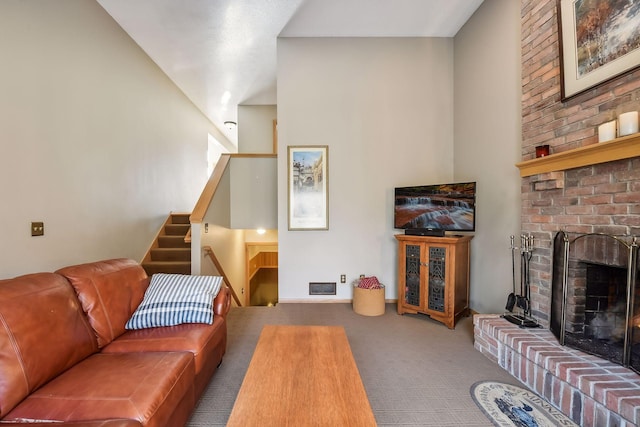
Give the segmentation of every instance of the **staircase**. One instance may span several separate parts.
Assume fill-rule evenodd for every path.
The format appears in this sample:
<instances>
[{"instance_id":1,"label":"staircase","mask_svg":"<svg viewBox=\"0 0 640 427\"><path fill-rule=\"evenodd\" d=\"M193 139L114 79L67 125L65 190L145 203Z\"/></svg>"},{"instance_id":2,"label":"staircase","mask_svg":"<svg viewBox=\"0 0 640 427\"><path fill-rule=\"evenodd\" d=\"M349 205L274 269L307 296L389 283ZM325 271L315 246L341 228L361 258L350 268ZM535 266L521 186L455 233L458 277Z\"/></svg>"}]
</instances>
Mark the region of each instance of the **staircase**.
<instances>
[{"instance_id":1,"label":"staircase","mask_svg":"<svg viewBox=\"0 0 640 427\"><path fill-rule=\"evenodd\" d=\"M190 243L185 242L185 238L190 228L189 213L171 213L144 258L141 264L149 276L155 273L166 273L191 274L191 248Z\"/></svg>"}]
</instances>

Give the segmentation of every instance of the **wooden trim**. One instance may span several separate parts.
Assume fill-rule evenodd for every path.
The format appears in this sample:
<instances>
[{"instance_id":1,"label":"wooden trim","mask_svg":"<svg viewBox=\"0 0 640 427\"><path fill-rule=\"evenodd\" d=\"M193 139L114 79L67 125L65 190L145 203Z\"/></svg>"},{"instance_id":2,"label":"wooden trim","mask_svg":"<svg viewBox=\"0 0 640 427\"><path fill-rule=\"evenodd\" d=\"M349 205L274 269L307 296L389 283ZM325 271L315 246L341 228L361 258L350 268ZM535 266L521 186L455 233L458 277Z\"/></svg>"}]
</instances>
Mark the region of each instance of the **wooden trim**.
<instances>
[{"instance_id":1,"label":"wooden trim","mask_svg":"<svg viewBox=\"0 0 640 427\"><path fill-rule=\"evenodd\" d=\"M274 158L278 156L274 153L232 153L234 154L229 154L231 158Z\"/></svg>"},{"instance_id":2,"label":"wooden trim","mask_svg":"<svg viewBox=\"0 0 640 427\"><path fill-rule=\"evenodd\" d=\"M546 156L517 163L516 165L520 170L521 177L525 177L549 172L560 171L640 156L640 133L618 138L614 140L590 145Z\"/></svg>"},{"instance_id":3,"label":"wooden trim","mask_svg":"<svg viewBox=\"0 0 640 427\"><path fill-rule=\"evenodd\" d=\"M278 143L278 134L277 123L277 119L275 119L274 118L272 127L273 137L273 152L274 154L277 153Z\"/></svg>"},{"instance_id":4,"label":"wooden trim","mask_svg":"<svg viewBox=\"0 0 640 427\"><path fill-rule=\"evenodd\" d=\"M229 163L230 158L230 154L226 153L222 154L215 167L190 216L190 224L201 223L215 193L225 171Z\"/></svg>"}]
</instances>

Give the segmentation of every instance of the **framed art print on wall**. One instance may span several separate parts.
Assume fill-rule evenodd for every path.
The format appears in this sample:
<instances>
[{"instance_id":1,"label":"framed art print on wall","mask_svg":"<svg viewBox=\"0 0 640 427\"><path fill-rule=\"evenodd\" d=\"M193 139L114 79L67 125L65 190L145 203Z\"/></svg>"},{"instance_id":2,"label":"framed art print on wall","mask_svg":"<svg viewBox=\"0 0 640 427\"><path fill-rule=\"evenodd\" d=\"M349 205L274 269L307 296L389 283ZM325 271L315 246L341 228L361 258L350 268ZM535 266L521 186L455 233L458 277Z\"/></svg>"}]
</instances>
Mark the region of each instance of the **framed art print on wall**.
<instances>
[{"instance_id":1,"label":"framed art print on wall","mask_svg":"<svg viewBox=\"0 0 640 427\"><path fill-rule=\"evenodd\" d=\"M288 180L288 230L328 230L328 146L287 146Z\"/></svg>"},{"instance_id":2,"label":"framed art print on wall","mask_svg":"<svg viewBox=\"0 0 640 427\"><path fill-rule=\"evenodd\" d=\"M640 66L640 9L636 1L604 0L558 0L558 15L562 78L562 101L634 69Z\"/></svg>"}]
</instances>

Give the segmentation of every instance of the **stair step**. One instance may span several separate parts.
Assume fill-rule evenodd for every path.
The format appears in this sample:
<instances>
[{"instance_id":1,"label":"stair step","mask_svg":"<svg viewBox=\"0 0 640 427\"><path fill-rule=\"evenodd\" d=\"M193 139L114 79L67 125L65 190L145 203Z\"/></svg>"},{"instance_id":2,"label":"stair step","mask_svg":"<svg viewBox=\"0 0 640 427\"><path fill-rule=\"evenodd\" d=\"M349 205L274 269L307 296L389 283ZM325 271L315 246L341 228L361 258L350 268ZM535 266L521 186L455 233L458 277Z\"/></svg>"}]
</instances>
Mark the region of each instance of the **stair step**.
<instances>
[{"instance_id":1,"label":"stair step","mask_svg":"<svg viewBox=\"0 0 640 427\"><path fill-rule=\"evenodd\" d=\"M151 261L190 261L191 257L191 248L152 248L151 251Z\"/></svg>"},{"instance_id":2,"label":"stair step","mask_svg":"<svg viewBox=\"0 0 640 427\"><path fill-rule=\"evenodd\" d=\"M184 235L166 235L162 236L158 236L158 244L160 248L190 248L190 243L184 242Z\"/></svg>"},{"instance_id":3,"label":"stair step","mask_svg":"<svg viewBox=\"0 0 640 427\"><path fill-rule=\"evenodd\" d=\"M178 235L185 236L190 228L190 224L166 224L164 229L166 234L169 235Z\"/></svg>"},{"instance_id":4,"label":"stair step","mask_svg":"<svg viewBox=\"0 0 640 427\"><path fill-rule=\"evenodd\" d=\"M142 266L146 272L149 276L156 273L188 274L191 274L191 262L177 261L152 261L143 263Z\"/></svg>"},{"instance_id":5,"label":"stair step","mask_svg":"<svg viewBox=\"0 0 640 427\"><path fill-rule=\"evenodd\" d=\"M185 213L179 214L173 213L175 214L171 214L171 223L174 224L190 224L190 215L189 213Z\"/></svg>"}]
</instances>

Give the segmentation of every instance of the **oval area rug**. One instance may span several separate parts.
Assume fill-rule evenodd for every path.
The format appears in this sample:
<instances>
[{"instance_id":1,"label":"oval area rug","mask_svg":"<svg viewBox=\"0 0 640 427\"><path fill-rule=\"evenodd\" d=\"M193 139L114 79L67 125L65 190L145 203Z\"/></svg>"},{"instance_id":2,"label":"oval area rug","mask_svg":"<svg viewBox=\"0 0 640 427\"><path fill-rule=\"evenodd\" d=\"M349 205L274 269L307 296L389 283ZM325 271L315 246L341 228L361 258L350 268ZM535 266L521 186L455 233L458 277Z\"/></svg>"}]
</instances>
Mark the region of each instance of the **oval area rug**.
<instances>
[{"instance_id":1,"label":"oval area rug","mask_svg":"<svg viewBox=\"0 0 640 427\"><path fill-rule=\"evenodd\" d=\"M504 383L491 381L483 381L473 384L470 390L472 398L494 425L500 427L537 427L578 426L574 422L535 393L522 387Z\"/></svg>"}]
</instances>

